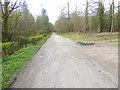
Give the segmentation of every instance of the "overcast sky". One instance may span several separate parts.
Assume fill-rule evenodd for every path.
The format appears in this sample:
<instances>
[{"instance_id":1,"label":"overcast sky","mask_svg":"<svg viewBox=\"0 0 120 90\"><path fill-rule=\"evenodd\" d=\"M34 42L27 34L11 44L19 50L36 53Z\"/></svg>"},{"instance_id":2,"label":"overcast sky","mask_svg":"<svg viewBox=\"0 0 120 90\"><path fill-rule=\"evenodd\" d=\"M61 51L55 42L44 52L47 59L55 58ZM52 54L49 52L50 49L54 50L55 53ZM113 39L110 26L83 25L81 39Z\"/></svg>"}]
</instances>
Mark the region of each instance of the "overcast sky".
<instances>
[{"instance_id":1,"label":"overcast sky","mask_svg":"<svg viewBox=\"0 0 120 90\"><path fill-rule=\"evenodd\" d=\"M68 0L26 0L26 1L28 5L28 7L30 11L34 16L35 18L36 16L41 14L41 8L43 8L44 7L47 11L49 18L50 22L52 22L54 24L58 17L59 17L61 8L65 6L67 4ZM76 3L77 3L78 9L78 10L83 11L84 9L84 5L86 1L87 0L69 0L70 4L70 10L71 12L74 11ZM109 1L112 1L110 0L103 0L106 7L109 7ZM119 0L115 0L115 4L116 6Z\"/></svg>"}]
</instances>

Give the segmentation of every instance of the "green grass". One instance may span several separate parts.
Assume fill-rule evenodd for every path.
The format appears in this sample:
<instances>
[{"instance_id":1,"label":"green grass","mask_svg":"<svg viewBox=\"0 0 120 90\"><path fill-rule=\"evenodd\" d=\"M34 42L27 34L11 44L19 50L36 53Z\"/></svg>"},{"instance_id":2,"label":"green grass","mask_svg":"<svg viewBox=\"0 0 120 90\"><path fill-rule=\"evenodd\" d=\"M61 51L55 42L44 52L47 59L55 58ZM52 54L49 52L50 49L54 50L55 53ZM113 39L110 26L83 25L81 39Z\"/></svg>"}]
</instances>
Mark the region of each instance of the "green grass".
<instances>
[{"instance_id":1,"label":"green grass","mask_svg":"<svg viewBox=\"0 0 120 90\"><path fill-rule=\"evenodd\" d=\"M68 38L72 40L79 41L95 41L108 40L113 40L118 38L118 34L117 33L113 34L111 33L107 34L103 34L95 33L94 34L88 33L69 33L65 34L57 33L60 35L64 37Z\"/></svg>"},{"instance_id":2,"label":"green grass","mask_svg":"<svg viewBox=\"0 0 120 90\"><path fill-rule=\"evenodd\" d=\"M2 43L0 41L0 48L2 48Z\"/></svg>"},{"instance_id":3,"label":"green grass","mask_svg":"<svg viewBox=\"0 0 120 90\"><path fill-rule=\"evenodd\" d=\"M113 44L113 46L120 46L120 44Z\"/></svg>"},{"instance_id":4,"label":"green grass","mask_svg":"<svg viewBox=\"0 0 120 90\"><path fill-rule=\"evenodd\" d=\"M68 38L72 40L78 41L79 39L69 36L71 35L59 34L60 35L64 37Z\"/></svg>"},{"instance_id":5,"label":"green grass","mask_svg":"<svg viewBox=\"0 0 120 90\"><path fill-rule=\"evenodd\" d=\"M43 45L44 42L45 44L45 42L50 36L50 34L46 36L46 37L39 41L37 45L30 44L26 47L19 50L13 54L9 56L4 57L2 60L3 64L2 62L2 77L3 75L2 80L2 88L3 88L7 87L13 78L17 76L16 75L21 69L25 64L26 61L31 59L31 58L34 53L34 51Z\"/></svg>"},{"instance_id":6,"label":"green grass","mask_svg":"<svg viewBox=\"0 0 120 90\"><path fill-rule=\"evenodd\" d=\"M110 40L107 42L118 42L118 40Z\"/></svg>"}]
</instances>

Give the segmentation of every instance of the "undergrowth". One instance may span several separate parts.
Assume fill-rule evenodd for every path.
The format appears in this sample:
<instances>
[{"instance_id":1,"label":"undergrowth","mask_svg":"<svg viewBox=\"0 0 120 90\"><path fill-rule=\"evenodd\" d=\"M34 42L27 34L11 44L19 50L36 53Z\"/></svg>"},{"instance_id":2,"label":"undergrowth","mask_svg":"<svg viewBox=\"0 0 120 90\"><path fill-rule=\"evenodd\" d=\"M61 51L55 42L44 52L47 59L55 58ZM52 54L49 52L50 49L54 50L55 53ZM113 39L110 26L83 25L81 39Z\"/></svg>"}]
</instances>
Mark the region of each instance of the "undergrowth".
<instances>
[{"instance_id":1,"label":"undergrowth","mask_svg":"<svg viewBox=\"0 0 120 90\"><path fill-rule=\"evenodd\" d=\"M0 60L2 63L2 88L6 88L10 83L12 79L16 77L16 75L21 69L25 64L26 61L31 59L32 55L33 55L35 50L42 46L45 42L50 36L52 34L47 35L45 35L47 36L38 41L39 42L35 45L36 44L28 44L27 47L25 47L19 50L13 54L8 56L3 57L3 58L4 59Z\"/></svg>"}]
</instances>

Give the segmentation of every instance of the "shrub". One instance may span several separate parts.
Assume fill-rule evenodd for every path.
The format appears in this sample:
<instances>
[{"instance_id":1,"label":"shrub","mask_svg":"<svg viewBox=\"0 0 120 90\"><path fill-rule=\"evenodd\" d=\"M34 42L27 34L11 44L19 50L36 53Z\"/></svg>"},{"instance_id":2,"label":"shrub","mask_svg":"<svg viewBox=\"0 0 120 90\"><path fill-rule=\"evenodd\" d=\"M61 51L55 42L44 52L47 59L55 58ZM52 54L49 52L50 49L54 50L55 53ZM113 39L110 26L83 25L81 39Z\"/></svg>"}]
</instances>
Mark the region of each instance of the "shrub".
<instances>
[{"instance_id":1,"label":"shrub","mask_svg":"<svg viewBox=\"0 0 120 90\"><path fill-rule=\"evenodd\" d=\"M17 46L19 46L18 42L5 42L7 43L2 43L2 54L3 58L4 56L13 54L17 49L18 51L19 47Z\"/></svg>"},{"instance_id":2,"label":"shrub","mask_svg":"<svg viewBox=\"0 0 120 90\"><path fill-rule=\"evenodd\" d=\"M40 36L36 36L30 37L28 38L29 42L29 43L36 44L37 44L38 41L44 37L44 35L38 35Z\"/></svg>"},{"instance_id":3,"label":"shrub","mask_svg":"<svg viewBox=\"0 0 120 90\"><path fill-rule=\"evenodd\" d=\"M2 47L2 53L1 51L2 54L2 58L3 57L7 55L10 55L17 51L19 49L25 47L29 44L31 43L35 45L37 44L39 40L42 40L42 38L48 36L44 34L42 35L41 35L30 37L18 36L15 41L17 42L10 42L2 43L2 46L0 44L0 47Z\"/></svg>"},{"instance_id":4,"label":"shrub","mask_svg":"<svg viewBox=\"0 0 120 90\"><path fill-rule=\"evenodd\" d=\"M22 47L20 48L25 47L26 47L29 42L28 38L23 36L18 36L16 40L18 43L19 41L19 47Z\"/></svg>"}]
</instances>

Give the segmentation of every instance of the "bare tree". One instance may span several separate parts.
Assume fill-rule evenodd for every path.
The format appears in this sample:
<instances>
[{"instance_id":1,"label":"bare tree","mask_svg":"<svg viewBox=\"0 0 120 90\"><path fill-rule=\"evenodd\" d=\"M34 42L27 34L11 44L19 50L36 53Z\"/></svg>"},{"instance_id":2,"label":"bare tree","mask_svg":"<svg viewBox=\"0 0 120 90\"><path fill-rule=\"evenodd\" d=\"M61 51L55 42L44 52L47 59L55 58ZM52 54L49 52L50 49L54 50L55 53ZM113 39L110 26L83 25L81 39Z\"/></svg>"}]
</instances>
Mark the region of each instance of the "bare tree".
<instances>
[{"instance_id":1,"label":"bare tree","mask_svg":"<svg viewBox=\"0 0 120 90\"><path fill-rule=\"evenodd\" d=\"M67 6L67 10L68 22L68 27L70 33L72 31L73 32L71 28L71 24L70 17L70 2L68 0Z\"/></svg>"},{"instance_id":2,"label":"bare tree","mask_svg":"<svg viewBox=\"0 0 120 90\"><path fill-rule=\"evenodd\" d=\"M77 1L75 5L75 11L77 15L78 11Z\"/></svg>"},{"instance_id":3,"label":"bare tree","mask_svg":"<svg viewBox=\"0 0 120 90\"><path fill-rule=\"evenodd\" d=\"M110 22L109 20L110 24L109 22L110 26L110 30L108 31L111 31L112 21L112 5L110 4L109 16Z\"/></svg>"},{"instance_id":4,"label":"bare tree","mask_svg":"<svg viewBox=\"0 0 120 90\"><path fill-rule=\"evenodd\" d=\"M118 3L118 30L120 30L120 0Z\"/></svg>"},{"instance_id":5,"label":"bare tree","mask_svg":"<svg viewBox=\"0 0 120 90\"><path fill-rule=\"evenodd\" d=\"M86 4L85 15L85 32L87 32L89 28L88 21L89 23L88 18L88 0L86 0Z\"/></svg>"},{"instance_id":6,"label":"bare tree","mask_svg":"<svg viewBox=\"0 0 120 90\"><path fill-rule=\"evenodd\" d=\"M111 28L111 32L115 31L114 30L114 11L115 7L114 4L114 0L112 0L112 17Z\"/></svg>"},{"instance_id":7,"label":"bare tree","mask_svg":"<svg viewBox=\"0 0 120 90\"><path fill-rule=\"evenodd\" d=\"M3 37L5 41L4 42L8 41L8 18L9 18L11 13L18 8L20 8L23 4L25 2L22 1L18 2L17 0L14 2L9 1L11 0L5 0L2 4L2 1L0 1L0 5L2 13L2 37L3 35L2 39Z\"/></svg>"},{"instance_id":8,"label":"bare tree","mask_svg":"<svg viewBox=\"0 0 120 90\"><path fill-rule=\"evenodd\" d=\"M67 5L68 13L68 19L70 19L70 3L68 1Z\"/></svg>"}]
</instances>

